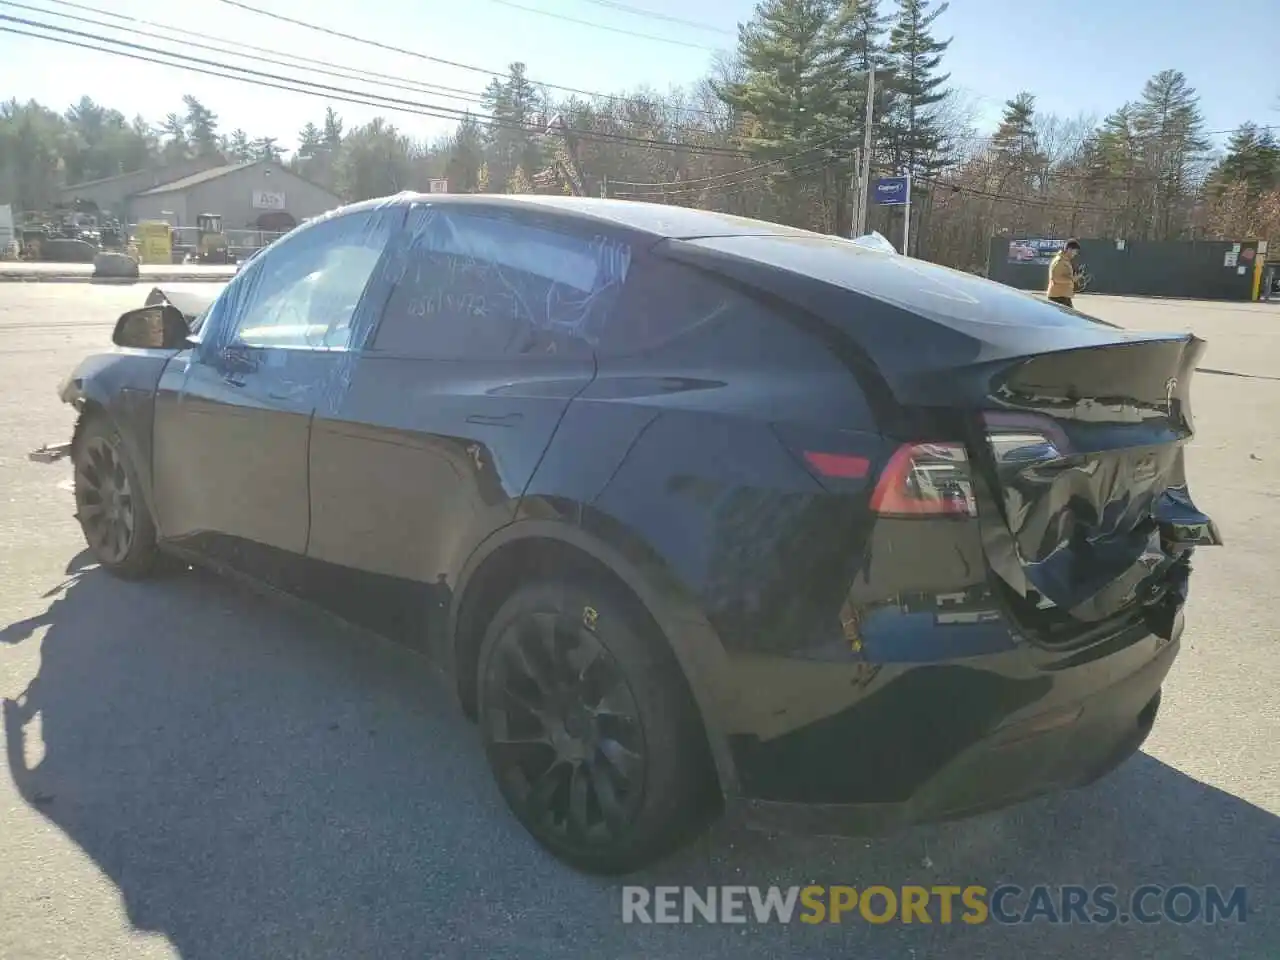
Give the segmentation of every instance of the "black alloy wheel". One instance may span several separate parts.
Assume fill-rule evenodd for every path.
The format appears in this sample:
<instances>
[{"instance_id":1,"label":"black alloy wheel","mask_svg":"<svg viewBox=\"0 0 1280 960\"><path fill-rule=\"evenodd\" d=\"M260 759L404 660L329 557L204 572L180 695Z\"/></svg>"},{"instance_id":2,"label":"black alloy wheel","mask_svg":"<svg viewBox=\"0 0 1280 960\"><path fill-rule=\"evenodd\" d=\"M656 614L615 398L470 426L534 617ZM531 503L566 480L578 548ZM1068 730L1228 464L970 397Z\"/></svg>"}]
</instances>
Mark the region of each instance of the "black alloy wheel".
<instances>
[{"instance_id":1,"label":"black alloy wheel","mask_svg":"<svg viewBox=\"0 0 1280 960\"><path fill-rule=\"evenodd\" d=\"M128 556L136 533L136 504L134 492L121 458L114 446L105 436L94 436L85 441L83 455L76 464L77 513L90 547L101 562L110 565L119 564Z\"/></svg>"},{"instance_id":2,"label":"black alloy wheel","mask_svg":"<svg viewBox=\"0 0 1280 960\"><path fill-rule=\"evenodd\" d=\"M601 874L626 873L662 856L702 827L715 783L701 723L673 653L613 590L596 584L557 581L527 584L517 589L499 609L487 629L480 653L479 718L488 760L506 802L527 830L554 855L580 869Z\"/></svg>"},{"instance_id":3,"label":"black alloy wheel","mask_svg":"<svg viewBox=\"0 0 1280 960\"><path fill-rule=\"evenodd\" d=\"M511 623L496 643L486 715L495 770L518 801L526 818L554 835L566 846L584 850L619 843L632 825L643 794L646 750L637 704L615 659L584 625L554 612L531 613Z\"/></svg>"},{"instance_id":4,"label":"black alloy wheel","mask_svg":"<svg viewBox=\"0 0 1280 960\"><path fill-rule=\"evenodd\" d=\"M91 552L103 567L124 577L135 578L149 574L156 556L155 530L148 509L142 499L139 482L122 448L119 436L99 417L85 424L76 441L73 460L76 514Z\"/></svg>"}]
</instances>

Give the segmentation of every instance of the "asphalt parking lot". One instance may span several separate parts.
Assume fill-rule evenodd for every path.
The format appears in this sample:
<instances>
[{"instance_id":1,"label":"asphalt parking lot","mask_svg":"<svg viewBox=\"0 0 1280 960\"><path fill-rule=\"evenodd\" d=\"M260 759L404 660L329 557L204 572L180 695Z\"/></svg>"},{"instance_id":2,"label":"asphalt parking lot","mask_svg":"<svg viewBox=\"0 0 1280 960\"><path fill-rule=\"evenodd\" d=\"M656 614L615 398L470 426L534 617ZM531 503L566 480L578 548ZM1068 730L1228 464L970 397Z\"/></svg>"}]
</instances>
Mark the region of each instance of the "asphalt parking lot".
<instances>
[{"instance_id":1,"label":"asphalt parking lot","mask_svg":"<svg viewBox=\"0 0 1280 960\"><path fill-rule=\"evenodd\" d=\"M1081 297L1081 308L1127 327L1193 329L1211 344L1193 391L1198 433L1189 461L1197 502L1218 521L1228 546L1200 555L1183 651L1166 688L1162 711L1145 751L1096 786L976 819L874 840L769 837L722 825L688 851L628 882L650 885L882 885L1114 884L1123 892L1145 884L1248 887L1249 914L1244 924L987 925L847 922L839 925L623 925L620 883L578 876L543 854L507 814L485 767L476 735L416 656L197 573L128 585L86 568L69 492L70 468L28 463L29 449L68 437L73 415L56 401L55 387L82 355L106 344L116 315L141 303L149 288L30 283L0 285L0 690L6 763L0 779L0 958L58 958L545 957L568 958L982 958L1275 958L1280 947L1280 633L1275 556L1280 539L1280 307Z\"/></svg>"}]
</instances>

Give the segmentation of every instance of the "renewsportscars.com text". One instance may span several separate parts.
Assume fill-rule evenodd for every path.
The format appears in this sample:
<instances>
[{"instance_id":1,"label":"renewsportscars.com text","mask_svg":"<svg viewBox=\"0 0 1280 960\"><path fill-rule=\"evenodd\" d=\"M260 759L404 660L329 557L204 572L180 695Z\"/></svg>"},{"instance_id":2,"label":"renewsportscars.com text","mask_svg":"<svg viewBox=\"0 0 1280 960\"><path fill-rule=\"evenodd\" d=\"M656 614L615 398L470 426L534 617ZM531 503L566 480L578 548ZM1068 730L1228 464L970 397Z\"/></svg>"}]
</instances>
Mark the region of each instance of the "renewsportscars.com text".
<instances>
[{"instance_id":1,"label":"renewsportscars.com text","mask_svg":"<svg viewBox=\"0 0 1280 960\"><path fill-rule=\"evenodd\" d=\"M622 919L624 923L828 924L832 923L907 924L1061 924L1244 923L1247 918L1247 890L1243 887L1225 888L1207 886L1143 884L1125 892L1115 885L1037 885L1025 888L1009 884L992 887L971 884L920 886L801 886L784 887L728 886L701 888L669 886L625 886L622 890Z\"/></svg>"}]
</instances>

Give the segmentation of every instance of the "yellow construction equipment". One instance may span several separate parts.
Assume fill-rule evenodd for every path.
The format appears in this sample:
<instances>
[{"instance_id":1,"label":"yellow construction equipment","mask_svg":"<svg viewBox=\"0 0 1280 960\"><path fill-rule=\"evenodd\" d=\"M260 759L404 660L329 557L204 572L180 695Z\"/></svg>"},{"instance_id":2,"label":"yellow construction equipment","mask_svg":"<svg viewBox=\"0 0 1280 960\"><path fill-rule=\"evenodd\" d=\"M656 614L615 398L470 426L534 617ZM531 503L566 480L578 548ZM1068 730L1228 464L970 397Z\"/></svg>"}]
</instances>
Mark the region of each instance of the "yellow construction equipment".
<instances>
[{"instance_id":1,"label":"yellow construction equipment","mask_svg":"<svg viewBox=\"0 0 1280 960\"><path fill-rule=\"evenodd\" d=\"M233 260L227 239L223 232L221 215L202 213L197 216L197 226L199 234L197 256L201 263L231 263Z\"/></svg>"},{"instance_id":2,"label":"yellow construction equipment","mask_svg":"<svg viewBox=\"0 0 1280 960\"><path fill-rule=\"evenodd\" d=\"M162 221L145 221L137 224L133 235L140 255L140 262L146 264L172 264L172 252L173 248L172 229L169 223Z\"/></svg>"}]
</instances>

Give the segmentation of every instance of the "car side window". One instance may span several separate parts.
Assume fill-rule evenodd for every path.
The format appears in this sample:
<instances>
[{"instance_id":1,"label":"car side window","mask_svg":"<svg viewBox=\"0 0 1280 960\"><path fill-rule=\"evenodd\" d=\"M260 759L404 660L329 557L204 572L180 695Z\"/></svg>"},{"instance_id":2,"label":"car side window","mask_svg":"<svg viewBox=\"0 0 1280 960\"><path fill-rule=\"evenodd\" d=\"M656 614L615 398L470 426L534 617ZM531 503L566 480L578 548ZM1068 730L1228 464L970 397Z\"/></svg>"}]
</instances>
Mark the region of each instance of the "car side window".
<instances>
[{"instance_id":1,"label":"car side window","mask_svg":"<svg viewBox=\"0 0 1280 960\"><path fill-rule=\"evenodd\" d=\"M236 344L251 347L283 347L343 350L351 346L354 319L363 294L387 244L403 216L403 207L392 206L337 216L309 226L254 259L223 293L206 323L212 339L222 346Z\"/></svg>"},{"instance_id":2,"label":"car side window","mask_svg":"<svg viewBox=\"0 0 1280 960\"><path fill-rule=\"evenodd\" d=\"M644 256L634 263L610 321L602 330L597 349L601 356L625 356L655 348L693 329L714 321L728 314L740 317L750 310L758 310L749 300L723 283L707 277L693 268L655 256Z\"/></svg>"},{"instance_id":3,"label":"car side window","mask_svg":"<svg viewBox=\"0 0 1280 960\"><path fill-rule=\"evenodd\" d=\"M589 354L616 305L630 265L632 251L627 243L590 231L580 233L487 210L474 213L426 203L413 208L387 269L395 271L395 281L371 349L379 353L445 360L477 359L504 356L569 356Z\"/></svg>"}]
</instances>

